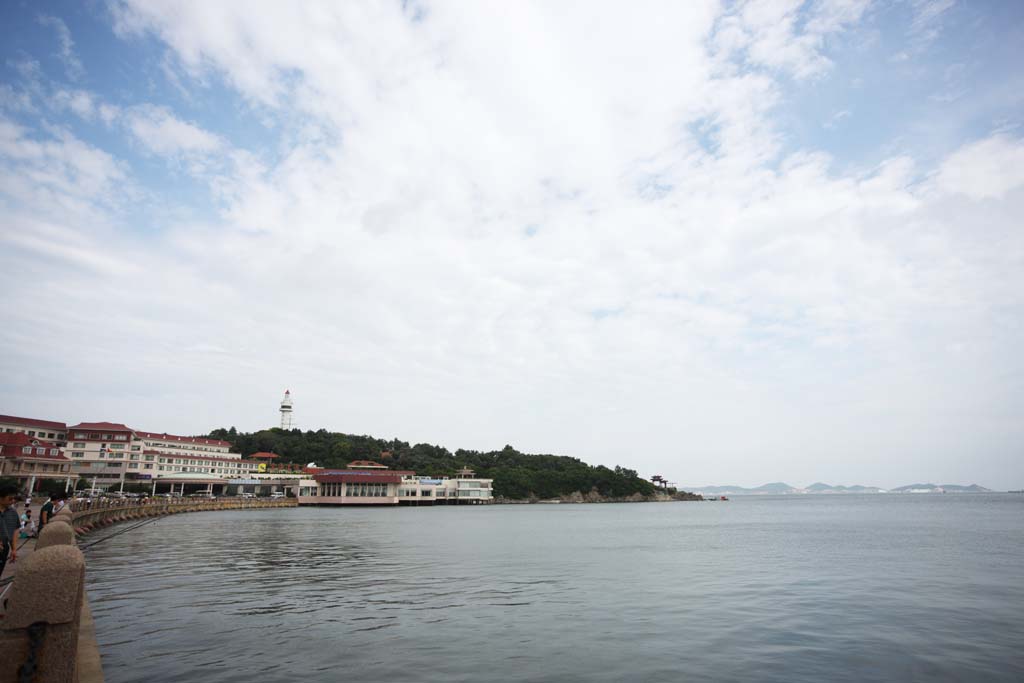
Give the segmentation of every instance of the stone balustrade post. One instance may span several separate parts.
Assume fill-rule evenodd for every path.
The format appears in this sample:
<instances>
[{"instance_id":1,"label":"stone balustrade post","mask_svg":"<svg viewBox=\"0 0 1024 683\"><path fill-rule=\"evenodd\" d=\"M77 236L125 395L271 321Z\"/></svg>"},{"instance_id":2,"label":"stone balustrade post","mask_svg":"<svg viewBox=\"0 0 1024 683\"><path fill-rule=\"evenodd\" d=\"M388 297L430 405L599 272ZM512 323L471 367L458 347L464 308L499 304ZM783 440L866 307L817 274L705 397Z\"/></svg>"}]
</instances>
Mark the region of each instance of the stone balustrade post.
<instances>
[{"instance_id":1,"label":"stone balustrade post","mask_svg":"<svg viewBox=\"0 0 1024 683\"><path fill-rule=\"evenodd\" d=\"M37 539L34 552L44 548L57 545L74 545L75 541L75 534L74 530L67 520L58 517L52 522L47 524Z\"/></svg>"},{"instance_id":2,"label":"stone balustrade post","mask_svg":"<svg viewBox=\"0 0 1024 683\"><path fill-rule=\"evenodd\" d=\"M76 546L64 544L37 548L20 563L0 631L0 683L15 683L22 679L22 674L35 673L28 678L35 683L69 683L77 680L76 666L79 625L84 594L85 561L81 552ZM58 529L52 536L60 535Z\"/></svg>"}]
</instances>

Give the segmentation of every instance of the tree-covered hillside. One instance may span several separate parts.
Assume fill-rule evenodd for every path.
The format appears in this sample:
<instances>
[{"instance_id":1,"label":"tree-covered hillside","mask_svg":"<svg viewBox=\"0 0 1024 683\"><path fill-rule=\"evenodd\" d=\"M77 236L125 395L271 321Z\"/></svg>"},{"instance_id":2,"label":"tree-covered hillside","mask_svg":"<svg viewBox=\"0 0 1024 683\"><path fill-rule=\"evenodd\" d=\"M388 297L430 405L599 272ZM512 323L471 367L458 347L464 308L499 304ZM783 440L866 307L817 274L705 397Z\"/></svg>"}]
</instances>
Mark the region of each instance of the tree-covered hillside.
<instances>
[{"instance_id":1,"label":"tree-covered hillside","mask_svg":"<svg viewBox=\"0 0 1024 683\"><path fill-rule=\"evenodd\" d=\"M576 458L564 456L524 454L509 446L499 451L482 452L459 449L453 453L443 447L427 444L412 445L396 439L388 440L319 430L311 431L271 429L252 433L242 433L233 428L212 430L210 437L229 441L244 457L260 451L281 455L279 462L304 464L315 462L318 467L342 468L352 460L366 459L379 461L393 469L414 471L425 476L452 476L462 467L470 467L481 477L494 478L494 495L512 499L548 498L595 490L604 497L624 497L639 493L646 496L656 492L654 485L638 476L636 471L618 467L591 466Z\"/></svg>"}]
</instances>

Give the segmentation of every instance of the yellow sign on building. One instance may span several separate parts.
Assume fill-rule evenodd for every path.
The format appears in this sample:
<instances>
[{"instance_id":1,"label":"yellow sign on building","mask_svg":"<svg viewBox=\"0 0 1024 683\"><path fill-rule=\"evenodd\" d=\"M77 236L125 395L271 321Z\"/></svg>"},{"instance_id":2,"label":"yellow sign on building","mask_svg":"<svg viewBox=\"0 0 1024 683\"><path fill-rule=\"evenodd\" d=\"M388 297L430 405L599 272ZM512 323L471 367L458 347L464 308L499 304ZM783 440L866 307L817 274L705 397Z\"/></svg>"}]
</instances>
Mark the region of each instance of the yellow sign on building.
<instances>
[{"instance_id":1,"label":"yellow sign on building","mask_svg":"<svg viewBox=\"0 0 1024 683\"><path fill-rule=\"evenodd\" d=\"M259 463L257 468L259 472L266 472L267 468L267 464L265 463Z\"/></svg>"}]
</instances>

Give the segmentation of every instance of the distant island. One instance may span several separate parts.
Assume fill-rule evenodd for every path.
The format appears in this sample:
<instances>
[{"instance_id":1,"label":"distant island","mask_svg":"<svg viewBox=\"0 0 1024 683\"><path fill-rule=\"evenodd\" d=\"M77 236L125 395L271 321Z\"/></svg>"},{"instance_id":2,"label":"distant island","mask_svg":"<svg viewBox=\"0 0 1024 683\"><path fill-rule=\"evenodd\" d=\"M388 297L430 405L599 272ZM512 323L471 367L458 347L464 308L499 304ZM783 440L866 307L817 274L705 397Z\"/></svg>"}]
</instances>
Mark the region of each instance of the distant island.
<instances>
[{"instance_id":1,"label":"distant island","mask_svg":"<svg viewBox=\"0 0 1024 683\"><path fill-rule=\"evenodd\" d=\"M333 432L324 429L303 431L274 428L251 433L240 432L233 427L212 430L207 437L228 441L244 458L261 451L278 455L275 465L301 466L312 463L325 468L344 468L349 461L365 459L378 461L394 470L413 471L424 476L453 476L462 468L473 469L479 477L492 478L495 502L633 502L701 499L669 486L658 486L642 477L634 470L622 467L592 466L575 457L523 453L508 445L500 450L486 452L461 449L452 452L441 446Z\"/></svg>"},{"instance_id":2,"label":"distant island","mask_svg":"<svg viewBox=\"0 0 1024 683\"><path fill-rule=\"evenodd\" d=\"M827 494L892 493L992 493L992 490L976 484L967 485L949 484L912 484L887 490L879 487L858 485L847 486L843 485L831 485L819 482L810 485L805 488L794 487L783 482L775 482L752 488L737 486L686 486L685 489L700 494L711 495L790 495Z\"/></svg>"}]
</instances>

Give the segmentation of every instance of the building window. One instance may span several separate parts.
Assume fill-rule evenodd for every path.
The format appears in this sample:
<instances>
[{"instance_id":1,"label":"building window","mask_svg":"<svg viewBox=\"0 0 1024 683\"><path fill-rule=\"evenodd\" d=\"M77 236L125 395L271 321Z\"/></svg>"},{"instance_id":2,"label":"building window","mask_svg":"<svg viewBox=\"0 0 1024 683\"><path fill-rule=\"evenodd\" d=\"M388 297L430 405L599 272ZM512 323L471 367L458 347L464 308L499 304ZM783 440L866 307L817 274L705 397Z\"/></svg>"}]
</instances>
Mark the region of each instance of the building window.
<instances>
[{"instance_id":1,"label":"building window","mask_svg":"<svg viewBox=\"0 0 1024 683\"><path fill-rule=\"evenodd\" d=\"M152 462L154 460L154 456L152 455L146 455L145 457L144 455L144 460L148 462Z\"/></svg>"},{"instance_id":2,"label":"building window","mask_svg":"<svg viewBox=\"0 0 1024 683\"><path fill-rule=\"evenodd\" d=\"M114 435L114 439L117 440L123 441L127 441L128 438L127 435L122 434Z\"/></svg>"},{"instance_id":3,"label":"building window","mask_svg":"<svg viewBox=\"0 0 1024 683\"><path fill-rule=\"evenodd\" d=\"M109 448L112 449L123 450L125 446L123 445L125 444L110 444Z\"/></svg>"},{"instance_id":4,"label":"building window","mask_svg":"<svg viewBox=\"0 0 1024 683\"><path fill-rule=\"evenodd\" d=\"M106 463L106 468L118 468L120 465L120 463L114 462L110 462Z\"/></svg>"},{"instance_id":5,"label":"building window","mask_svg":"<svg viewBox=\"0 0 1024 683\"><path fill-rule=\"evenodd\" d=\"M59 450L55 448L51 448L50 450L50 454L51 456L55 456L59 455Z\"/></svg>"},{"instance_id":6,"label":"building window","mask_svg":"<svg viewBox=\"0 0 1024 683\"><path fill-rule=\"evenodd\" d=\"M84 453L83 451L73 451L72 453L72 457L75 458L83 458L85 454Z\"/></svg>"},{"instance_id":7,"label":"building window","mask_svg":"<svg viewBox=\"0 0 1024 683\"><path fill-rule=\"evenodd\" d=\"M23 454L31 455L32 453L32 447L30 446L24 446L22 449Z\"/></svg>"},{"instance_id":8,"label":"building window","mask_svg":"<svg viewBox=\"0 0 1024 683\"><path fill-rule=\"evenodd\" d=\"M132 451L137 451L141 450L141 446L137 445L132 445L131 448Z\"/></svg>"},{"instance_id":9,"label":"building window","mask_svg":"<svg viewBox=\"0 0 1024 683\"><path fill-rule=\"evenodd\" d=\"M86 446L87 445L83 442L77 442L73 444L74 449L75 448L85 448Z\"/></svg>"},{"instance_id":10,"label":"building window","mask_svg":"<svg viewBox=\"0 0 1024 683\"><path fill-rule=\"evenodd\" d=\"M129 468L133 469L137 469L139 468L139 464L137 463L129 463Z\"/></svg>"},{"instance_id":11,"label":"building window","mask_svg":"<svg viewBox=\"0 0 1024 683\"><path fill-rule=\"evenodd\" d=\"M83 439L87 438L87 434L85 433L75 433L73 438L79 439Z\"/></svg>"},{"instance_id":12,"label":"building window","mask_svg":"<svg viewBox=\"0 0 1024 683\"><path fill-rule=\"evenodd\" d=\"M102 437L102 439L106 441L111 439L111 435L109 434L103 434Z\"/></svg>"},{"instance_id":13,"label":"building window","mask_svg":"<svg viewBox=\"0 0 1024 683\"><path fill-rule=\"evenodd\" d=\"M36 450L36 454L39 455L45 455L46 451L46 449L41 447L37 447Z\"/></svg>"},{"instance_id":14,"label":"building window","mask_svg":"<svg viewBox=\"0 0 1024 683\"><path fill-rule=\"evenodd\" d=\"M139 460L140 455L134 453L129 455L130 460L136 461Z\"/></svg>"},{"instance_id":15,"label":"building window","mask_svg":"<svg viewBox=\"0 0 1024 683\"><path fill-rule=\"evenodd\" d=\"M154 465L150 464L145 464L144 467L144 469L152 469Z\"/></svg>"},{"instance_id":16,"label":"building window","mask_svg":"<svg viewBox=\"0 0 1024 683\"><path fill-rule=\"evenodd\" d=\"M36 436L36 432L34 431L29 431L27 432L28 436L32 437Z\"/></svg>"}]
</instances>

